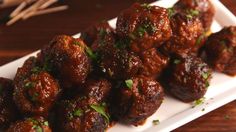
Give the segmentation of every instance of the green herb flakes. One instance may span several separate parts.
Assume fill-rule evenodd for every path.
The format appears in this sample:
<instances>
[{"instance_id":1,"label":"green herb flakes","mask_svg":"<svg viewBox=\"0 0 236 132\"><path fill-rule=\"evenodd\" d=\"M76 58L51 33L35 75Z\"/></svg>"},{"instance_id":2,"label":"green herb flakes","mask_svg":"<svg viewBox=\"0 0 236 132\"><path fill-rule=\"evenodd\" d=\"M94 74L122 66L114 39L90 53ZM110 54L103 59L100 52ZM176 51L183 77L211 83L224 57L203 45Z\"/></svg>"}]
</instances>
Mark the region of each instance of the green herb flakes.
<instances>
[{"instance_id":1,"label":"green herb flakes","mask_svg":"<svg viewBox=\"0 0 236 132\"><path fill-rule=\"evenodd\" d=\"M200 14L198 10L195 10L192 9L188 10L188 13L192 16L198 16Z\"/></svg>"},{"instance_id":2,"label":"green herb flakes","mask_svg":"<svg viewBox=\"0 0 236 132\"><path fill-rule=\"evenodd\" d=\"M36 132L43 132L43 128L42 130L41 126L37 125L33 125L32 129L33 128Z\"/></svg>"},{"instance_id":3,"label":"green herb flakes","mask_svg":"<svg viewBox=\"0 0 236 132\"><path fill-rule=\"evenodd\" d=\"M46 121L42 123L44 124L42 125L48 126L49 126L49 125L48 121Z\"/></svg>"},{"instance_id":4,"label":"green herb flakes","mask_svg":"<svg viewBox=\"0 0 236 132\"><path fill-rule=\"evenodd\" d=\"M106 118L107 123L109 123L109 116L106 112L105 109L106 108L102 105L91 104L90 107L99 113Z\"/></svg>"},{"instance_id":5,"label":"green herb flakes","mask_svg":"<svg viewBox=\"0 0 236 132\"><path fill-rule=\"evenodd\" d=\"M174 62L174 64L178 64L181 63L181 60L175 59Z\"/></svg>"},{"instance_id":6,"label":"green herb flakes","mask_svg":"<svg viewBox=\"0 0 236 132\"><path fill-rule=\"evenodd\" d=\"M140 7L143 7L149 10L151 9L151 6L149 4L145 3L140 5L142 6Z\"/></svg>"},{"instance_id":7,"label":"green herb flakes","mask_svg":"<svg viewBox=\"0 0 236 132\"><path fill-rule=\"evenodd\" d=\"M175 12L174 8L169 8L167 9L169 18L171 18L175 13Z\"/></svg>"},{"instance_id":8,"label":"green herb flakes","mask_svg":"<svg viewBox=\"0 0 236 132\"><path fill-rule=\"evenodd\" d=\"M77 109L77 110L73 112L74 117L75 116L78 116L79 117L83 115L83 110L81 109Z\"/></svg>"},{"instance_id":9,"label":"green herb flakes","mask_svg":"<svg viewBox=\"0 0 236 132\"><path fill-rule=\"evenodd\" d=\"M35 85L35 83L33 82L28 82L25 84L25 88L33 88Z\"/></svg>"},{"instance_id":10,"label":"green herb flakes","mask_svg":"<svg viewBox=\"0 0 236 132\"><path fill-rule=\"evenodd\" d=\"M97 60L97 56L90 48L86 46L85 49L86 52L89 57L94 60Z\"/></svg>"},{"instance_id":11,"label":"green herb flakes","mask_svg":"<svg viewBox=\"0 0 236 132\"><path fill-rule=\"evenodd\" d=\"M194 107L195 107L204 103L205 99L204 97L202 98L201 98L197 100L195 100L193 108Z\"/></svg>"},{"instance_id":12,"label":"green herb flakes","mask_svg":"<svg viewBox=\"0 0 236 132\"><path fill-rule=\"evenodd\" d=\"M200 45L205 37L205 33L204 33L198 37L196 41L196 45Z\"/></svg>"},{"instance_id":13,"label":"green herb flakes","mask_svg":"<svg viewBox=\"0 0 236 132\"><path fill-rule=\"evenodd\" d=\"M204 79L208 79L209 75L209 73L208 72L204 72L202 75L202 76Z\"/></svg>"},{"instance_id":14,"label":"green herb flakes","mask_svg":"<svg viewBox=\"0 0 236 132\"><path fill-rule=\"evenodd\" d=\"M133 83L133 82L130 78L129 80L125 80L126 86L130 89L132 89Z\"/></svg>"},{"instance_id":15,"label":"green herb flakes","mask_svg":"<svg viewBox=\"0 0 236 132\"><path fill-rule=\"evenodd\" d=\"M38 73L42 70L41 69L40 67L33 67L31 71L32 72L37 74Z\"/></svg>"},{"instance_id":16,"label":"green herb flakes","mask_svg":"<svg viewBox=\"0 0 236 132\"><path fill-rule=\"evenodd\" d=\"M224 118L225 120L229 120L230 118L230 116L229 115L225 115Z\"/></svg>"},{"instance_id":17,"label":"green herb flakes","mask_svg":"<svg viewBox=\"0 0 236 132\"><path fill-rule=\"evenodd\" d=\"M158 119L157 120L153 120L152 122L154 125L158 125L160 122Z\"/></svg>"}]
</instances>

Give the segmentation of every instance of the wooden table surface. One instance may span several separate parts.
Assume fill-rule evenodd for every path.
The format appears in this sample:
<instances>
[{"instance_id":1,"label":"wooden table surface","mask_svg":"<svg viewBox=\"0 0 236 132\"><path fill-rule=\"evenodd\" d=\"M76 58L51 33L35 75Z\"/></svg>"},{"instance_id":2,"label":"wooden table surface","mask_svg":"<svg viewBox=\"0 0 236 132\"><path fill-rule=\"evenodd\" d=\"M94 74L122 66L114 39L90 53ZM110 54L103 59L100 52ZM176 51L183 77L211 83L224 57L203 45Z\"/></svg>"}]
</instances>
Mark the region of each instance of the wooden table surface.
<instances>
[{"instance_id":1,"label":"wooden table surface","mask_svg":"<svg viewBox=\"0 0 236 132\"><path fill-rule=\"evenodd\" d=\"M0 66L6 63L14 60L32 52L38 49L49 42L54 35L63 34L72 35L77 33L81 31L93 23L98 22L104 20L108 20L116 16L122 10L128 7L137 0L72 0L67 0L63 2L69 5L70 9L62 12L34 17L24 21L21 21L9 27L8 27L0 23ZM206 131L211 132L236 132L236 100L199 118L173 131L180 132L189 132L187 131L196 132ZM226 7L228 7L236 16L236 0L221 0ZM0 18L11 12L15 8L9 8L7 9L0 9ZM139 2L151 2L155 0L139 0Z\"/></svg>"}]
</instances>

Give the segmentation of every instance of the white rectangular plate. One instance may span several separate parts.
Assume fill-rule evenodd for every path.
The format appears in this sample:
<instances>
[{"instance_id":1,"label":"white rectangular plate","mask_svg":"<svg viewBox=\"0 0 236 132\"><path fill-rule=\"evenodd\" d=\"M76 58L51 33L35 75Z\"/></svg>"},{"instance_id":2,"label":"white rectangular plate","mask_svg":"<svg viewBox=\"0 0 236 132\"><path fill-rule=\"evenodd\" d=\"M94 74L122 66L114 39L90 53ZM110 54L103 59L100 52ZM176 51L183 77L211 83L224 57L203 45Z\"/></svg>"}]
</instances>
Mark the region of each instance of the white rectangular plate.
<instances>
[{"instance_id":1,"label":"white rectangular plate","mask_svg":"<svg viewBox=\"0 0 236 132\"><path fill-rule=\"evenodd\" d=\"M177 100L171 97L166 96L163 103L156 113L147 119L146 123L142 126L137 127L121 125L122 124L117 124L108 130L110 132L134 132L147 131L151 132L164 131L162 132L170 131L195 119L219 107L236 99L236 77L230 77L223 74L218 73L214 73L213 78L210 84L211 84L205 96L205 102L202 104L193 108L192 109L193 104L189 103L184 103ZM216 13L214 21L211 29L213 33L214 32L218 31L224 26L228 26L232 25L236 26L236 19L234 15L228 10L217 0L211 0L216 9ZM34 56L38 51L35 52L17 60L0 67L0 76L10 78L14 78L17 68L21 66L26 59L30 56ZM157 2L152 3L152 5L156 5L164 7L170 7L178 0L162 0ZM115 28L116 19L109 20L110 25ZM152 121L158 119L161 123L158 125L153 125ZM78 38L80 34L78 34L73 36Z\"/></svg>"}]
</instances>

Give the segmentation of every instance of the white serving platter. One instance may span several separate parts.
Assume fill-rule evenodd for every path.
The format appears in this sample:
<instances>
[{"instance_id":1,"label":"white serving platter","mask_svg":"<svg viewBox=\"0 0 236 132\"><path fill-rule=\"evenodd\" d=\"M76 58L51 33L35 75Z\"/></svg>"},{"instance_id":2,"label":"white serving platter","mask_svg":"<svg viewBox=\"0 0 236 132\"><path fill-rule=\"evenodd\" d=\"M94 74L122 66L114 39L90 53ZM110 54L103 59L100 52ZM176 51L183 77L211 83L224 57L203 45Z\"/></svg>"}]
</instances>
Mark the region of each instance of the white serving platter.
<instances>
[{"instance_id":1,"label":"white serving platter","mask_svg":"<svg viewBox=\"0 0 236 132\"><path fill-rule=\"evenodd\" d=\"M167 132L175 129L215 109L236 99L236 77L230 77L226 75L218 73L214 73L213 78L210 84L211 84L206 94L204 103L193 108L192 109L193 104L180 102L180 101L168 96L166 96L163 103L156 113L147 119L146 123L142 126L136 127L123 125L118 123L113 127L108 129L108 132L138 132L142 131L155 132ZM215 18L213 24L211 28L212 32L216 32L220 30L224 26L228 26L232 25L236 26L236 17L226 8L224 6L220 1L216 0L211 0L211 1L215 8L216 12ZM14 61L0 67L0 76L13 79L17 69L17 68L21 66L26 59L30 56L35 56L39 50L33 53ZM156 5L164 7L170 7L178 0L161 0L156 2L152 3L152 5ZM111 20L110 19L109 24L115 28L116 19L115 18ZM161 122L157 125L155 125L151 122L158 119ZM80 33L73 36L76 38L80 36Z\"/></svg>"}]
</instances>

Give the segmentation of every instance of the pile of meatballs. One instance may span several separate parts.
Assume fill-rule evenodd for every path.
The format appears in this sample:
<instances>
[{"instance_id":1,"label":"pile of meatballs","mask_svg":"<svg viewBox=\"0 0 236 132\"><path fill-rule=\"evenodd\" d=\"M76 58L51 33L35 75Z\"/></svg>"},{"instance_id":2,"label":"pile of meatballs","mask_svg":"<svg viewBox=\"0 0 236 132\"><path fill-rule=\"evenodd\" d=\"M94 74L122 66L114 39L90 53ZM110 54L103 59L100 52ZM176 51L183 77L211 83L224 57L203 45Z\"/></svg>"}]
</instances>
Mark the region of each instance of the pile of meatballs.
<instances>
[{"instance_id":1,"label":"pile of meatballs","mask_svg":"<svg viewBox=\"0 0 236 132\"><path fill-rule=\"evenodd\" d=\"M26 60L22 67L18 68L14 80L4 78L0 78L0 125L1 129L7 132L49 132L53 131L70 132L103 132L116 121L124 124L137 126L143 124L148 117L155 113L163 101L164 94L172 96L184 102L191 102L202 98L206 92L212 75L212 71L221 72L232 76L236 74L236 26L226 27L216 33L210 33L210 29L213 19L215 11L209 0L179 0L173 7L168 9L157 6L136 3L119 14L115 29L111 28L108 23L104 22L93 25L82 32L81 37L76 39L70 36L62 35L56 36L49 44L42 48L40 53L35 57L31 57Z\"/></svg>"}]
</instances>

